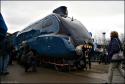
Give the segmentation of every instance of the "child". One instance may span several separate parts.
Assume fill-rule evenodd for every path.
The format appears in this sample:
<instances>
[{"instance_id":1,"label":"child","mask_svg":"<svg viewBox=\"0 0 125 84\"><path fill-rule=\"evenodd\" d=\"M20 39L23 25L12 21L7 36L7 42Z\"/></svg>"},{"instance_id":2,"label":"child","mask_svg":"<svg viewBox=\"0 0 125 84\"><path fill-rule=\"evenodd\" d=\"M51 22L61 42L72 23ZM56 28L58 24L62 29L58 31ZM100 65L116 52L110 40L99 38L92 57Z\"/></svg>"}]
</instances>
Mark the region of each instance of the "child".
<instances>
[{"instance_id":1,"label":"child","mask_svg":"<svg viewBox=\"0 0 125 84\"><path fill-rule=\"evenodd\" d=\"M33 49L29 49L29 51L26 55L27 59L26 60L25 68L25 72L29 72L28 71L32 66L32 71L34 72L38 71L36 69L37 63L35 53L36 53Z\"/></svg>"}]
</instances>

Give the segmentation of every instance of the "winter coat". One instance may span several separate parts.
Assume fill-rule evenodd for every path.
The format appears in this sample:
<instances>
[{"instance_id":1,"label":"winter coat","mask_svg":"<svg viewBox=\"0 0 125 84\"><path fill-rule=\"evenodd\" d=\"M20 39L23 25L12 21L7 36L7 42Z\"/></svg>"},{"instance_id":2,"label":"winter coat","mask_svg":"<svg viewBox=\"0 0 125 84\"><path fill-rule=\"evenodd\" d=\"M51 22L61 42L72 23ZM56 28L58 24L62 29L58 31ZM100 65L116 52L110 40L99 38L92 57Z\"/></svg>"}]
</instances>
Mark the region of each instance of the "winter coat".
<instances>
[{"instance_id":1,"label":"winter coat","mask_svg":"<svg viewBox=\"0 0 125 84\"><path fill-rule=\"evenodd\" d=\"M109 44L108 49L108 59L111 63L112 56L116 53L117 53L121 50L122 50L121 44L122 45L119 39L120 38L112 38Z\"/></svg>"}]
</instances>

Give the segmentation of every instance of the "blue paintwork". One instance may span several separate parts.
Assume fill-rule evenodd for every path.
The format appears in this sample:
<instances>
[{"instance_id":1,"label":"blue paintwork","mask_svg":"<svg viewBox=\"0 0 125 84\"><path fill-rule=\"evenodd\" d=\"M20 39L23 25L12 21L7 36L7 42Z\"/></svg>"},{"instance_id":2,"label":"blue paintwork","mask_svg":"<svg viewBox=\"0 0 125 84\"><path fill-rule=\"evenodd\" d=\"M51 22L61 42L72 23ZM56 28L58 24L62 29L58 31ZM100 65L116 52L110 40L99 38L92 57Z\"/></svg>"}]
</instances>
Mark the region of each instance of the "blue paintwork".
<instances>
[{"instance_id":1,"label":"blue paintwork","mask_svg":"<svg viewBox=\"0 0 125 84\"><path fill-rule=\"evenodd\" d=\"M74 56L75 56L75 48L71 42L69 41L69 37L61 35L39 35L41 36L28 40L28 45L29 43L30 47L36 50L37 50L38 53L42 56L58 57L71 58Z\"/></svg>"},{"instance_id":2,"label":"blue paintwork","mask_svg":"<svg viewBox=\"0 0 125 84\"><path fill-rule=\"evenodd\" d=\"M74 58L72 57L76 56L75 49L75 47L79 45L84 44L91 38L86 28L77 20L76 19L72 20L71 18L67 17L61 17L60 15L56 14L53 13L38 21L32 24L23 30L18 33L16 37L15 41L17 48L23 41L27 41L28 45L32 48L36 50L41 56L59 57L66 58ZM70 37L72 41L69 40L69 36Z\"/></svg>"},{"instance_id":3,"label":"blue paintwork","mask_svg":"<svg viewBox=\"0 0 125 84\"><path fill-rule=\"evenodd\" d=\"M17 36L16 41L17 45L21 43L22 41L30 39L34 37L36 37L40 35L50 34L54 33L52 34L57 34L59 31L59 22L56 16L55 16L51 14L52 15L49 15L46 17L38 21L27 27L23 30L18 33Z\"/></svg>"}]
</instances>

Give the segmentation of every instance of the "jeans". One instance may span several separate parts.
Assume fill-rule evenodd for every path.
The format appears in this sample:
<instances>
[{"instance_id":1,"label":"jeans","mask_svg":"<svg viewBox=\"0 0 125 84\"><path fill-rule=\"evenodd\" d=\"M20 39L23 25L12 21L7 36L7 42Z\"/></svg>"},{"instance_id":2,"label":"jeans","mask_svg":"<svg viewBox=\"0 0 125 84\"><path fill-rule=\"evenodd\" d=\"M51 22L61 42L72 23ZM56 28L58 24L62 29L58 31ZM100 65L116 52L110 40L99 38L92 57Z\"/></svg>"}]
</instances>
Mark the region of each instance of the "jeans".
<instances>
[{"instance_id":1,"label":"jeans","mask_svg":"<svg viewBox=\"0 0 125 84\"><path fill-rule=\"evenodd\" d=\"M7 70L9 59L9 55L5 55L7 56L0 56L0 73L1 73L4 72L2 73L7 72Z\"/></svg>"},{"instance_id":2,"label":"jeans","mask_svg":"<svg viewBox=\"0 0 125 84\"><path fill-rule=\"evenodd\" d=\"M121 76L124 77L124 72L123 74L120 68L120 63L118 62L112 62L114 63L110 63L108 73L108 83L112 83L113 76L113 72L116 68L117 69Z\"/></svg>"}]
</instances>

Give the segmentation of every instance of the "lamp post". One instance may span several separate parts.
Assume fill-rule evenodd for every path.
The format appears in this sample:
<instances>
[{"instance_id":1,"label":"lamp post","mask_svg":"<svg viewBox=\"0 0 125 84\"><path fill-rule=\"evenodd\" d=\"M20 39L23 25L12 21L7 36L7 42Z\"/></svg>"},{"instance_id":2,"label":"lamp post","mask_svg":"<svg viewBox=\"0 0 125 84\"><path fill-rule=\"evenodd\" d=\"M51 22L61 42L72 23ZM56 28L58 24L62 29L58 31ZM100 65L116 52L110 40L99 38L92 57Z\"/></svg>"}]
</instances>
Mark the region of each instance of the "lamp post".
<instances>
[{"instance_id":1,"label":"lamp post","mask_svg":"<svg viewBox=\"0 0 125 84\"><path fill-rule=\"evenodd\" d=\"M105 39L106 32L101 33L103 34L103 44L104 54L106 51L106 37Z\"/></svg>"},{"instance_id":2,"label":"lamp post","mask_svg":"<svg viewBox=\"0 0 125 84\"><path fill-rule=\"evenodd\" d=\"M103 32L102 35L103 33L103 45L106 45L106 41L105 43L106 40L105 35L107 33Z\"/></svg>"}]
</instances>

